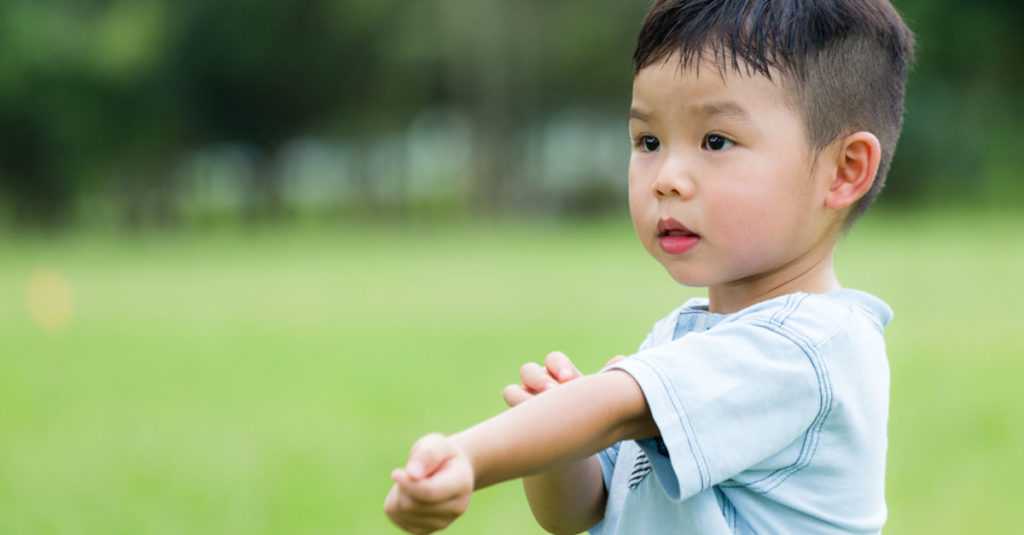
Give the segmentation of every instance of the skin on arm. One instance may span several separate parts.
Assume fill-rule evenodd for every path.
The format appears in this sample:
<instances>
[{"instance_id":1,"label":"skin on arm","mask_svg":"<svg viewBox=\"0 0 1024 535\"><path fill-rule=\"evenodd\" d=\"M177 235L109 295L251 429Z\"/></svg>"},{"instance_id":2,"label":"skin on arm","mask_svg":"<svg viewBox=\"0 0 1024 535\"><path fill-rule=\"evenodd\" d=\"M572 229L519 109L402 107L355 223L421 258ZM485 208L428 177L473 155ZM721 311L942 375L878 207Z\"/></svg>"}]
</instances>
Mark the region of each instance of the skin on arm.
<instances>
[{"instance_id":1,"label":"skin on arm","mask_svg":"<svg viewBox=\"0 0 1024 535\"><path fill-rule=\"evenodd\" d=\"M524 491L533 514L538 524L550 533L579 533L595 525L603 516L607 494L603 480L600 463L595 454L563 467L540 474L523 478ZM525 364L520 371L521 385L509 385L503 392L503 398L511 408L538 394L583 376L566 355L560 352L552 352L546 356L544 368L534 363ZM619 355L607 363L607 367L625 358Z\"/></svg>"},{"instance_id":2,"label":"skin on arm","mask_svg":"<svg viewBox=\"0 0 1024 535\"><path fill-rule=\"evenodd\" d=\"M472 491L503 481L564 468L589 457L620 440L650 438L658 433L639 385L626 372L612 371L574 380L524 402L505 412L450 437L430 435L421 439L413 449L405 469L397 469L392 474L395 484L385 503L385 511L396 524L413 533L429 533L446 526L466 509ZM604 489L598 478L596 487Z\"/></svg>"}]
</instances>

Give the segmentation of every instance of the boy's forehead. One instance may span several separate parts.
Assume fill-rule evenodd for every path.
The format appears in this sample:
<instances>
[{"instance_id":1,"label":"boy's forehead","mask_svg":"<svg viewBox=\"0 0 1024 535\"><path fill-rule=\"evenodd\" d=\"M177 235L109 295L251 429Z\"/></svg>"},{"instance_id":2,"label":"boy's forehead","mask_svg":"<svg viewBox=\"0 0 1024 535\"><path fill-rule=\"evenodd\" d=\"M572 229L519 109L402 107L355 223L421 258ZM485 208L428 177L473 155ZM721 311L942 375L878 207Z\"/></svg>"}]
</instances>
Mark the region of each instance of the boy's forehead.
<instances>
[{"instance_id":1,"label":"boy's forehead","mask_svg":"<svg viewBox=\"0 0 1024 535\"><path fill-rule=\"evenodd\" d=\"M640 70L634 77L631 117L640 118L665 108L692 107L699 111L741 116L750 114L749 108L766 100L785 100L784 88L777 83L778 78L772 79L763 75L731 69L721 70L712 63L700 68L696 66L686 66L670 58L664 61L657 61Z\"/></svg>"},{"instance_id":2,"label":"boy's forehead","mask_svg":"<svg viewBox=\"0 0 1024 535\"><path fill-rule=\"evenodd\" d=\"M786 85L779 82L787 78L783 72L775 68L769 67L766 74L741 60L735 63L711 54L703 54L699 61L686 61L677 53L671 53L641 68L634 76L634 84L640 78L656 77L664 81L672 78L707 84L727 85L737 82L752 81L763 84L780 87Z\"/></svg>"}]
</instances>

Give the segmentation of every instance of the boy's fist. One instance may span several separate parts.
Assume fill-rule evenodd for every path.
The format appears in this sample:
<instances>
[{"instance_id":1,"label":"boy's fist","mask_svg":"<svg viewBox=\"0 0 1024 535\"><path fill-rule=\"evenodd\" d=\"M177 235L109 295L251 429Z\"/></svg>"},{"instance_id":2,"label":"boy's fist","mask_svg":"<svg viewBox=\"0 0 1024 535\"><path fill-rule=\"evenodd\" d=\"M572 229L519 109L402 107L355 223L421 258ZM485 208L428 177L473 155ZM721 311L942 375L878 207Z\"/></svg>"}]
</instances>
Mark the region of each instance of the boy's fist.
<instances>
[{"instance_id":1,"label":"boy's fist","mask_svg":"<svg viewBox=\"0 0 1024 535\"><path fill-rule=\"evenodd\" d=\"M474 473L470 459L451 439L439 434L431 434L423 437L414 444L406 467L395 469L391 475L394 484L385 500L384 509L389 518L402 529L415 534L427 534L445 528L467 509L474 485Z\"/></svg>"}]
</instances>

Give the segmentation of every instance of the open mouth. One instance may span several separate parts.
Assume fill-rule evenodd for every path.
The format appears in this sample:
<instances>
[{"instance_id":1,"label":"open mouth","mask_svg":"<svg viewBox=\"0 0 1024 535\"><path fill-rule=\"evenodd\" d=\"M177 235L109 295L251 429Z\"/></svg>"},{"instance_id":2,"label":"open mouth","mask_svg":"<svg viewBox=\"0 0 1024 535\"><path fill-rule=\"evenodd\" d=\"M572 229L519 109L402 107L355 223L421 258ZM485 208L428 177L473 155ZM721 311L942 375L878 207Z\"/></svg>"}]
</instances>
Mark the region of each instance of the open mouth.
<instances>
[{"instance_id":1,"label":"open mouth","mask_svg":"<svg viewBox=\"0 0 1024 535\"><path fill-rule=\"evenodd\" d=\"M663 218L658 221L657 232L660 248L666 253L672 255L680 255L694 248L700 241L700 236L672 218Z\"/></svg>"},{"instance_id":2,"label":"open mouth","mask_svg":"<svg viewBox=\"0 0 1024 535\"><path fill-rule=\"evenodd\" d=\"M677 221L671 218L663 218L659 220L657 228L658 237L660 238L668 236L681 237L699 237L699 236Z\"/></svg>"}]
</instances>

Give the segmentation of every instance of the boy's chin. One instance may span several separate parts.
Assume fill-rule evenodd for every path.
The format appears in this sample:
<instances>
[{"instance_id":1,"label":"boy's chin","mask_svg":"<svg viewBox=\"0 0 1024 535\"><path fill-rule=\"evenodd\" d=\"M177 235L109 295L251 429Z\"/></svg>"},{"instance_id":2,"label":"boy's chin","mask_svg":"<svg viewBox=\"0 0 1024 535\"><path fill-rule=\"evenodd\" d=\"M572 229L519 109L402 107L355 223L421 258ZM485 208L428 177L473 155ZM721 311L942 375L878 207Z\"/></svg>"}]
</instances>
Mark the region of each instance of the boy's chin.
<instances>
[{"instance_id":1,"label":"boy's chin","mask_svg":"<svg viewBox=\"0 0 1024 535\"><path fill-rule=\"evenodd\" d=\"M666 266L666 270L670 277L677 283L684 286L697 288L709 286L711 283L692 273L688 272L683 272Z\"/></svg>"}]
</instances>

